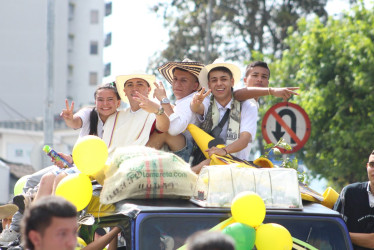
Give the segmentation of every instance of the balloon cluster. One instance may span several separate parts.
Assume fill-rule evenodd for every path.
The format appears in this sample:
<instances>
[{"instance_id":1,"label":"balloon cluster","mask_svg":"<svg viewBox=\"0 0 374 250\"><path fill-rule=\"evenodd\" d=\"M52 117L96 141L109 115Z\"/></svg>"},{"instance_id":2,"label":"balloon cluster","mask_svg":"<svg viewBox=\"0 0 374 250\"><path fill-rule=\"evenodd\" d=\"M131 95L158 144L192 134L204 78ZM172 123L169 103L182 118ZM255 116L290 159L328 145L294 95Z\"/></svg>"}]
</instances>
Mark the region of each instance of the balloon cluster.
<instances>
[{"instance_id":1,"label":"balloon cluster","mask_svg":"<svg viewBox=\"0 0 374 250\"><path fill-rule=\"evenodd\" d=\"M74 163L81 172L81 173L70 174L66 177L57 185L55 194L63 197L72 203L77 207L77 211L84 209L89 203L92 197L92 186L90 178L87 176L94 174L102 169L104 166L108 156L108 148L103 140L96 136L88 135L78 140L73 149L72 155Z\"/></svg>"},{"instance_id":2,"label":"balloon cluster","mask_svg":"<svg viewBox=\"0 0 374 250\"><path fill-rule=\"evenodd\" d=\"M232 237L235 242L236 250L250 250L256 245L256 250L283 250L292 249L293 242L292 237L288 230L284 227L278 224L272 223L267 223L263 224L266 212L265 204L260 196L252 192L242 192L233 199L231 210L232 216L235 222L223 228L222 232Z\"/></svg>"}]
</instances>

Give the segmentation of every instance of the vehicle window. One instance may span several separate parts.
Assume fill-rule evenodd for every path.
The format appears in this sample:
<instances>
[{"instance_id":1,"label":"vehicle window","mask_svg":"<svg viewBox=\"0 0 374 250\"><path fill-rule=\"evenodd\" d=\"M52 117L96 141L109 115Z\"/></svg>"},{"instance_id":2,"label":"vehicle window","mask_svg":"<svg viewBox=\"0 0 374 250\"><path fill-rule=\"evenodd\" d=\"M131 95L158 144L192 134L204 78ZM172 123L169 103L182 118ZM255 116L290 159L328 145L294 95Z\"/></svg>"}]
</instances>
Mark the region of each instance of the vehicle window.
<instances>
[{"instance_id":1,"label":"vehicle window","mask_svg":"<svg viewBox=\"0 0 374 250\"><path fill-rule=\"evenodd\" d=\"M228 218L228 216L223 214L192 214L194 215L186 214L171 215L169 214L159 214L155 215L149 215L144 218L139 225L140 226L136 236L136 241L139 242L139 249L146 250L156 250L165 249L165 245L169 244L167 249L176 249L184 245L186 238L195 232L202 230L210 229L222 221ZM169 248L171 243L173 240L173 247Z\"/></svg>"},{"instance_id":2,"label":"vehicle window","mask_svg":"<svg viewBox=\"0 0 374 250\"><path fill-rule=\"evenodd\" d=\"M156 215L152 214L144 217L139 224L139 229L136 236L136 240L139 244L139 249L145 250L164 249L176 249L184 245L188 236L200 230L210 229L222 221L228 218L228 215L222 214L158 214ZM277 223L282 225L288 229L292 236L310 244L318 249L334 250L347 249L348 242L346 238L346 234L343 227L338 221L333 218L309 216L296 216L274 215L269 215L265 218L264 223ZM165 247L167 243L169 247Z\"/></svg>"},{"instance_id":3,"label":"vehicle window","mask_svg":"<svg viewBox=\"0 0 374 250\"><path fill-rule=\"evenodd\" d=\"M318 249L332 250L347 249L348 242L345 236L346 235L345 231L343 227L338 221L333 218L323 217L301 216L292 216L288 217L282 216L270 216L265 217L264 223L276 223L282 225L288 229L292 236L298 239L308 243Z\"/></svg>"}]
</instances>

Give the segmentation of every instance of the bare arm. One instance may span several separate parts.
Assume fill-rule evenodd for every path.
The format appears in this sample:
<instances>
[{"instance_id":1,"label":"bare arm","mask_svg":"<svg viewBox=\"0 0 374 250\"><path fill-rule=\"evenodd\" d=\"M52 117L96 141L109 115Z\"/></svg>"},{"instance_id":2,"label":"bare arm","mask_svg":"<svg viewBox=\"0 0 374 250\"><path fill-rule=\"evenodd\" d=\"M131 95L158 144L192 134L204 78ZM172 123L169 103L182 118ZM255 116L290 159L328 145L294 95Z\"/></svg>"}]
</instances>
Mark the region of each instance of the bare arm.
<instances>
[{"instance_id":1,"label":"bare arm","mask_svg":"<svg viewBox=\"0 0 374 250\"><path fill-rule=\"evenodd\" d=\"M353 233L349 232L350 235L352 243L358 246L364 247L372 249L374 248L374 233Z\"/></svg>"},{"instance_id":2,"label":"bare arm","mask_svg":"<svg viewBox=\"0 0 374 250\"><path fill-rule=\"evenodd\" d=\"M211 161L210 159L206 159L204 160L198 164L192 167L191 166L191 170L197 174L199 174L201 170L204 166L206 166L210 165L210 161Z\"/></svg>"},{"instance_id":3,"label":"bare arm","mask_svg":"<svg viewBox=\"0 0 374 250\"><path fill-rule=\"evenodd\" d=\"M272 95L276 97L284 98L282 100L286 101L293 95L297 95L299 94L293 90L296 90L300 88L298 87L287 87L281 88L273 87L275 88L268 87L270 88L254 87L245 87L234 91L234 98L240 101L244 101L248 99L262 97L260 96Z\"/></svg>"},{"instance_id":4,"label":"bare arm","mask_svg":"<svg viewBox=\"0 0 374 250\"><path fill-rule=\"evenodd\" d=\"M138 105L144 110L150 113L154 113L157 114L157 113L161 107L161 105L151 100L147 97L137 92L138 97L134 97L134 100L136 100L141 103ZM156 129L161 132L167 132L169 128L170 124L170 121L168 116L164 113L163 114L157 115L156 116Z\"/></svg>"},{"instance_id":5,"label":"bare arm","mask_svg":"<svg viewBox=\"0 0 374 250\"><path fill-rule=\"evenodd\" d=\"M103 249L107 245L108 245L110 242L112 246L112 240L116 239L117 236L120 231L121 233L121 229L118 227L114 227L111 231L98 239L92 242L82 249L86 250L90 250ZM114 247L116 248L111 248L111 246L109 246L109 249L117 249L117 246Z\"/></svg>"},{"instance_id":6,"label":"bare arm","mask_svg":"<svg viewBox=\"0 0 374 250\"><path fill-rule=\"evenodd\" d=\"M250 133L245 131L246 132L241 132L239 136L239 139L228 145L224 148L222 148L212 147L205 151L209 154L210 157L213 154L215 154L223 156L230 153L235 153L240 151L245 148L252 139Z\"/></svg>"},{"instance_id":7,"label":"bare arm","mask_svg":"<svg viewBox=\"0 0 374 250\"><path fill-rule=\"evenodd\" d=\"M80 117L76 115L73 115L74 106L74 102L73 100L70 107L69 103L67 99L65 100L66 108L67 109L63 109L60 115L64 120L67 126L74 129L77 129L82 127L82 121Z\"/></svg>"},{"instance_id":8,"label":"bare arm","mask_svg":"<svg viewBox=\"0 0 374 250\"><path fill-rule=\"evenodd\" d=\"M211 90L208 90L205 94L205 88L202 88L199 92L195 93L191 102L191 103L190 107L192 112L202 115L204 115L204 107L203 102L206 97L210 94Z\"/></svg>"}]
</instances>

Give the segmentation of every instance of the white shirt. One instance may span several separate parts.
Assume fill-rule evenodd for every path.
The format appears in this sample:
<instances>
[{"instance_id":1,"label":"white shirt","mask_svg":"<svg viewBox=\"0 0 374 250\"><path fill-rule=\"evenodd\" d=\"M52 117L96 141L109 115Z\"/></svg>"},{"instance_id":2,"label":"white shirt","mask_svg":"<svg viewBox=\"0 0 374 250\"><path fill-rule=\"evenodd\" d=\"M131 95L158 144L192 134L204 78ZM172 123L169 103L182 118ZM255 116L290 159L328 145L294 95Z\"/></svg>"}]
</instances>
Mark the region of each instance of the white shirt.
<instances>
[{"instance_id":1,"label":"white shirt","mask_svg":"<svg viewBox=\"0 0 374 250\"><path fill-rule=\"evenodd\" d=\"M247 100L242 103L241 116L240 125L240 129L239 133L246 132L250 133L252 141L250 142L248 144L244 149L236 153L237 157L244 160L249 160L251 145L254 140L256 135L258 110L257 105L250 101L251 100ZM231 107L232 100L224 107L214 100L218 108L220 115L220 121L225 113L227 109ZM222 138L227 139L228 119L222 129L220 136ZM210 101L203 100L204 110L204 120L208 109Z\"/></svg>"},{"instance_id":2,"label":"white shirt","mask_svg":"<svg viewBox=\"0 0 374 250\"><path fill-rule=\"evenodd\" d=\"M82 122L82 125L81 130L79 136L79 138L85 136L89 134L90 128L90 114L92 110L92 108L83 108L76 113L77 116L81 118ZM102 138L103 134L103 123L99 115L98 117L98 122L97 129L98 137Z\"/></svg>"},{"instance_id":3,"label":"white shirt","mask_svg":"<svg viewBox=\"0 0 374 250\"><path fill-rule=\"evenodd\" d=\"M370 190L370 182L368 182L367 190L369 199L369 204L372 209L374 206L374 196Z\"/></svg>"},{"instance_id":4,"label":"white shirt","mask_svg":"<svg viewBox=\"0 0 374 250\"><path fill-rule=\"evenodd\" d=\"M178 100L175 102L174 113L173 113L169 116L170 122L170 126L168 131L170 135L176 136L186 130L187 126L191 123L196 125L200 124L197 118L197 115L191 111L190 104L193 98L193 95L197 92L194 92L189 95L183 98Z\"/></svg>"}]
</instances>

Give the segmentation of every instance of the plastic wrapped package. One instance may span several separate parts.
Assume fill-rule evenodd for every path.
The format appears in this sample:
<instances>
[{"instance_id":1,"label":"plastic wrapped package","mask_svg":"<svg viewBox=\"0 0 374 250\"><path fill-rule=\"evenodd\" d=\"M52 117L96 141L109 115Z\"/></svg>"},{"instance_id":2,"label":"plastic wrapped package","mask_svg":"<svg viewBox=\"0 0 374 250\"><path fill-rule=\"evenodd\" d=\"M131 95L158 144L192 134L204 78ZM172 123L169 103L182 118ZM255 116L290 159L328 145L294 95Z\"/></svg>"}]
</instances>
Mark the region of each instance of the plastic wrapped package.
<instances>
[{"instance_id":1,"label":"plastic wrapped package","mask_svg":"<svg viewBox=\"0 0 374 250\"><path fill-rule=\"evenodd\" d=\"M302 209L302 202L298 182L297 173L295 169L281 168L256 168L238 167L238 164L232 164L230 165L221 165L204 167L199 174L191 201L201 206L208 207L230 207L232 199L239 193L245 191L251 191L257 193L264 201L267 208L272 209Z\"/></svg>"}]
</instances>

